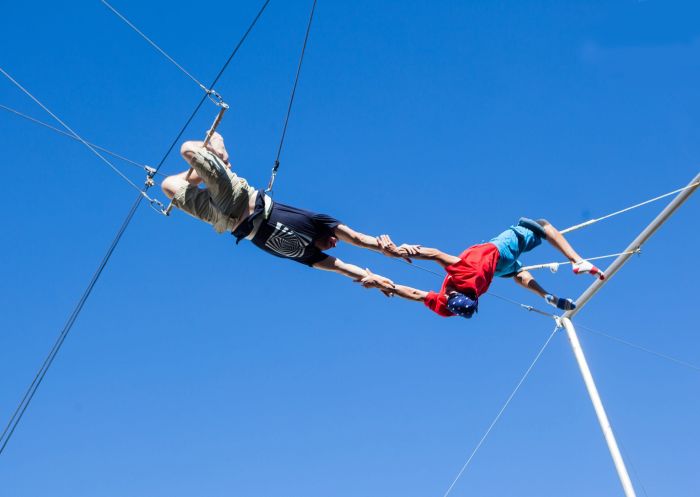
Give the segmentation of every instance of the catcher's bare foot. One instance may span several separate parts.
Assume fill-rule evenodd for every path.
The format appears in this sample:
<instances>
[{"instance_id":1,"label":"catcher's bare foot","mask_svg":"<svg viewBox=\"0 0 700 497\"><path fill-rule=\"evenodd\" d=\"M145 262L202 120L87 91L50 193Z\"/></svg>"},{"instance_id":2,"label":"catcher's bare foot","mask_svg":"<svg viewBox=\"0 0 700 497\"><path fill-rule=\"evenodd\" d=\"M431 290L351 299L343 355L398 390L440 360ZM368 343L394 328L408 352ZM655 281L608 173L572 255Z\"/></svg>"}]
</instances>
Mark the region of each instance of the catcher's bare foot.
<instances>
[{"instance_id":1,"label":"catcher's bare foot","mask_svg":"<svg viewBox=\"0 0 700 497\"><path fill-rule=\"evenodd\" d=\"M218 132L214 132L211 137L209 143L208 148L213 152L220 158L228 165L229 160L229 156L224 144L224 139Z\"/></svg>"}]
</instances>

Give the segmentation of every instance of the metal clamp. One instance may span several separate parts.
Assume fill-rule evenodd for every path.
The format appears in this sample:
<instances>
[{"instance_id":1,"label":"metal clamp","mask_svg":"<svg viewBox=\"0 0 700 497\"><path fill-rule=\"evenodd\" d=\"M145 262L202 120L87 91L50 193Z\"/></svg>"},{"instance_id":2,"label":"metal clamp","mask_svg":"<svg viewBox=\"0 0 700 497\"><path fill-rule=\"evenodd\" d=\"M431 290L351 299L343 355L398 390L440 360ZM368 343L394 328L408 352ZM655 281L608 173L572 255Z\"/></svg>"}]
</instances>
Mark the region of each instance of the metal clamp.
<instances>
[{"instance_id":1,"label":"metal clamp","mask_svg":"<svg viewBox=\"0 0 700 497\"><path fill-rule=\"evenodd\" d=\"M158 173L156 169L148 166L144 166L144 168L147 174L146 177L144 184L145 188L147 189L154 186L155 185L154 178L155 174Z\"/></svg>"},{"instance_id":2,"label":"metal clamp","mask_svg":"<svg viewBox=\"0 0 700 497\"><path fill-rule=\"evenodd\" d=\"M212 89L207 89L206 92L209 99L216 105L220 107L228 109L229 106L226 103L223 98L219 93Z\"/></svg>"},{"instance_id":3,"label":"metal clamp","mask_svg":"<svg viewBox=\"0 0 700 497\"><path fill-rule=\"evenodd\" d=\"M272 169L271 175L267 188L265 189L265 193L270 194L268 195L273 196L273 186L276 179L277 174L280 164L279 160L277 158Z\"/></svg>"}]
</instances>

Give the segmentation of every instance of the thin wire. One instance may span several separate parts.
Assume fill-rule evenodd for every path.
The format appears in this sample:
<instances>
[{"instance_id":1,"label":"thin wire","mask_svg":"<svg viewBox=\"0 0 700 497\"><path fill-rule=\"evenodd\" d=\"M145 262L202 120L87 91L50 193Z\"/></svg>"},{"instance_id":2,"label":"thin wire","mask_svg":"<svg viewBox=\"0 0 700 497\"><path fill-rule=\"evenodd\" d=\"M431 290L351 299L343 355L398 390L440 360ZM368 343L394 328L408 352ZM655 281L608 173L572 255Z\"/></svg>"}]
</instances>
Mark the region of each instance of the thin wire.
<instances>
[{"instance_id":1,"label":"thin wire","mask_svg":"<svg viewBox=\"0 0 700 497\"><path fill-rule=\"evenodd\" d=\"M648 348L612 335L590 328L579 323L577 326L587 331L633 348L672 362L690 369L700 372L700 367L694 364L676 358L663 353L658 352Z\"/></svg>"},{"instance_id":2,"label":"thin wire","mask_svg":"<svg viewBox=\"0 0 700 497\"><path fill-rule=\"evenodd\" d=\"M462 475L466 470L492 430L501 417L504 412L540 358L559 328L559 326L556 326L536 355L531 363L502 407L488 428L471 453L467 460L458 473L442 497L447 497L450 493Z\"/></svg>"},{"instance_id":3,"label":"thin wire","mask_svg":"<svg viewBox=\"0 0 700 497\"><path fill-rule=\"evenodd\" d=\"M7 106L0 104L0 108L8 112L16 115L36 124L40 125L57 133L63 135L76 141L80 140L69 133L23 113ZM111 156L138 167L142 169L146 169L147 165L139 163L110 150L90 142L87 142L94 148Z\"/></svg>"},{"instance_id":4,"label":"thin wire","mask_svg":"<svg viewBox=\"0 0 700 497\"><path fill-rule=\"evenodd\" d=\"M619 436L619 432L616 438L620 448L621 453L624 458L629 464L631 468L636 482L641 487L643 492L646 497L649 495L643 482L638 472L630 455Z\"/></svg>"},{"instance_id":5,"label":"thin wire","mask_svg":"<svg viewBox=\"0 0 700 497\"><path fill-rule=\"evenodd\" d=\"M518 306L521 308L538 314L556 319L558 317L554 314L546 312L532 306L524 304L489 291L486 294ZM401 258L393 258L393 260L404 263L410 266L410 267L424 271L440 277L444 277L444 275L420 265L407 261Z\"/></svg>"},{"instance_id":6,"label":"thin wire","mask_svg":"<svg viewBox=\"0 0 700 497\"><path fill-rule=\"evenodd\" d=\"M516 301L496 294L492 292L487 292L487 295L489 295L518 306L528 311L536 313L556 320L558 316L554 314L546 312L532 306L520 303Z\"/></svg>"},{"instance_id":7,"label":"thin wire","mask_svg":"<svg viewBox=\"0 0 700 497\"><path fill-rule=\"evenodd\" d=\"M50 115L67 130L68 130L73 137L81 142L99 158L104 162L115 172L130 185L135 189L145 198L151 202L152 200L143 190L126 176L121 171L102 155L90 144L86 141L41 102L18 82L13 78L0 66L0 72L18 88Z\"/></svg>"},{"instance_id":8,"label":"thin wire","mask_svg":"<svg viewBox=\"0 0 700 497\"><path fill-rule=\"evenodd\" d=\"M209 88L213 89L227 68L230 63L237 53L265 10L271 0L265 0L263 4L243 35L232 51L230 55L219 72L213 80ZM158 172L173 149L201 107L208 97L206 93L201 99L186 122L171 144L163 158L154 169Z\"/></svg>"},{"instance_id":9,"label":"thin wire","mask_svg":"<svg viewBox=\"0 0 700 497\"><path fill-rule=\"evenodd\" d=\"M312 6L310 13L304 40L298 64L294 82L285 119L281 136L274 164L268 186L266 192L270 193L272 190L280 164L279 161L283 147L294 100L307 45L309 37L317 1L318 0L314 0Z\"/></svg>"},{"instance_id":10,"label":"thin wire","mask_svg":"<svg viewBox=\"0 0 700 497\"><path fill-rule=\"evenodd\" d=\"M0 455L2 454L28 407L60 349L67 336L78 317L98 280L132 219L143 197L139 195L134 203L93 276L67 321L49 353L13 414L0 437Z\"/></svg>"},{"instance_id":11,"label":"thin wire","mask_svg":"<svg viewBox=\"0 0 700 497\"><path fill-rule=\"evenodd\" d=\"M575 225L560 231L560 233L565 234L569 232L574 231L612 217L651 203L683 191L700 185L700 182L696 182L679 189L672 191L651 199L603 216L599 218L592 219L588 221Z\"/></svg>"},{"instance_id":12,"label":"thin wire","mask_svg":"<svg viewBox=\"0 0 700 497\"><path fill-rule=\"evenodd\" d=\"M58 338L25 394L0 437L0 455L2 454L47 372L78 317L98 280L127 228L132 220L143 197L139 195L135 201L97 269L77 305L74 309ZM249 28L215 79L217 81L256 22L269 2L267 0ZM161 161L158 167L164 162L174 146L171 145ZM188 125L203 102L202 100L188 120ZM182 134L187 125L184 126L178 136Z\"/></svg>"},{"instance_id":13,"label":"thin wire","mask_svg":"<svg viewBox=\"0 0 700 497\"><path fill-rule=\"evenodd\" d=\"M640 254L642 249L638 248L634 250L618 253L586 258L587 261L599 260L608 258L617 257L621 255L636 254ZM522 267L521 270L530 270L548 268L546 267L563 265L574 264L573 262L569 261L563 262L557 262L540 264Z\"/></svg>"},{"instance_id":14,"label":"thin wire","mask_svg":"<svg viewBox=\"0 0 700 497\"><path fill-rule=\"evenodd\" d=\"M207 87L205 86L189 72L185 69L160 47L141 31L123 15L105 0L100 1L130 27L143 38L153 47L200 87L203 91L208 91Z\"/></svg>"}]
</instances>

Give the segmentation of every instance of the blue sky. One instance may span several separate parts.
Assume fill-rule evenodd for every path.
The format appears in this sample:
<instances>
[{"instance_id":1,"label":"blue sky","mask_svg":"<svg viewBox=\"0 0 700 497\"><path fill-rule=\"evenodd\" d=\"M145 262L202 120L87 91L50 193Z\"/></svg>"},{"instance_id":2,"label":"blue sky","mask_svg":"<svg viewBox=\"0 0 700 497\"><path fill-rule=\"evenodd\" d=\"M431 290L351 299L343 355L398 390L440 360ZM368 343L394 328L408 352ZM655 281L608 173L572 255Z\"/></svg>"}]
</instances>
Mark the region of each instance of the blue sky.
<instances>
[{"instance_id":1,"label":"blue sky","mask_svg":"<svg viewBox=\"0 0 700 497\"><path fill-rule=\"evenodd\" d=\"M142 205L1 460L2 496L187 496L194 495L441 496L553 327L551 321L485 295L475 320L440 319L420 306L365 291L343 278L272 257L179 213L166 220ZM520 216L545 217L558 226L568 226L683 186L697 173L700 150L700 32L697 5L688 1L543 2L360 2L319 2L276 186L277 200L333 215L361 231L456 252L494 236ZM4 112L0 114L6 173L0 349L0 418L8 419L98 264L136 195L131 188L82 146ZM156 164L201 96L198 88L97 1L66 4L40 2L3 4L2 66L85 138L143 163ZM558 334L451 495L620 495L620 487L566 338ZM591 366L640 495L696 496L700 490L699 373L579 329ZM696 317L698 198L692 198L576 318L577 323L700 365L700 341ZM217 87L232 107L221 126L237 171L254 185L266 185L275 154L310 2L273 2ZM201 81L211 80L259 7L259 2L226 2L205 8L196 2L121 2L113 4ZM570 235L574 246L587 257L621 251L663 206L656 204ZM337 256L425 290L439 287L439 278L359 249L338 247ZM537 274L544 286L561 295L577 297L593 280L562 270ZM1 81L0 103L49 122L50 118L8 82ZM491 286L500 295L542 308L540 300L502 279ZM207 103L185 135L200 139L217 111ZM527 264L561 259L549 246L527 255ZM182 170L185 164L173 154L161 169L167 174ZM139 169L114 161L135 183L144 180Z\"/></svg>"}]
</instances>

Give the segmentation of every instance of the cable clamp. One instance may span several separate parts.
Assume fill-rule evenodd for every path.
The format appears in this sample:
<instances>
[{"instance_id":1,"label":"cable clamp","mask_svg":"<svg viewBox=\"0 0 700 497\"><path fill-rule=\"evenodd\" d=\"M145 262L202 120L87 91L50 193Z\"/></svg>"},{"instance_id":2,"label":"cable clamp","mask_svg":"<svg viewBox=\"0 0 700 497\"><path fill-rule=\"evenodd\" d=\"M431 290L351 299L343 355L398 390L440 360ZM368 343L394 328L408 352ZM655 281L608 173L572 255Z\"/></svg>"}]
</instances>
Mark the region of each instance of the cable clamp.
<instances>
[{"instance_id":1,"label":"cable clamp","mask_svg":"<svg viewBox=\"0 0 700 497\"><path fill-rule=\"evenodd\" d=\"M227 109L230 107L226 103L221 95L213 89L205 89L207 95L210 100L216 105L223 108Z\"/></svg>"},{"instance_id":2,"label":"cable clamp","mask_svg":"<svg viewBox=\"0 0 700 497\"><path fill-rule=\"evenodd\" d=\"M164 204L157 199L158 198L153 198L148 195L145 190L141 190L141 194L149 203L149 207L160 214L167 215L166 210Z\"/></svg>"},{"instance_id":3,"label":"cable clamp","mask_svg":"<svg viewBox=\"0 0 700 497\"><path fill-rule=\"evenodd\" d=\"M154 178L155 174L158 173L156 169L148 166L144 166L144 170L145 170L147 174L146 177L144 184L145 188L147 189L155 185Z\"/></svg>"},{"instance_id":4,"label":"cable clamp","mask_svg":"<svg viewBox=\"0 0 700 497\"><path fill-rule=\"evenodd\" d=\"M270 180L265 192L271 196L272 196L273 190L272 190L276 177L280 164L279 160L277 158L272 169Z\"/></svg>"}]
</instances>

